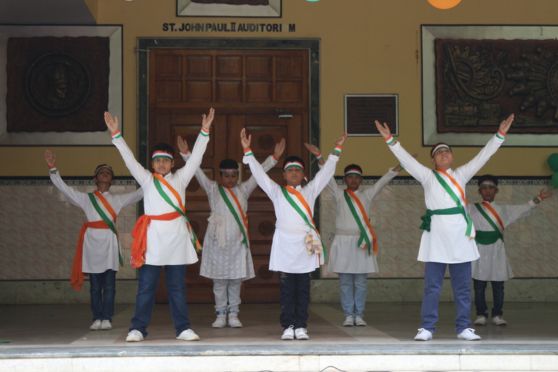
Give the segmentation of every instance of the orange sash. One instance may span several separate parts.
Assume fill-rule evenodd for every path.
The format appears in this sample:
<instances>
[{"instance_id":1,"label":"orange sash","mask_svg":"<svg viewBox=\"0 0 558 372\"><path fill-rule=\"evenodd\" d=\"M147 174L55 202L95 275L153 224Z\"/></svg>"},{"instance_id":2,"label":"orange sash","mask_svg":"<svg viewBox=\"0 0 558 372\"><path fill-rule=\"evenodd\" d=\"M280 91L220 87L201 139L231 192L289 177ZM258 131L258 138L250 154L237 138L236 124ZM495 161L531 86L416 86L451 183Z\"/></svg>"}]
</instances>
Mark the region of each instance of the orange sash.
<instances>
[{"instance_id":1,"label":"orange sash","mask_svg":"<svg viewBox=\"0 0 558 372\"><path fill-rule=\"evenodd\" d=\"M177 212L170 212L159 215L143 215L137 220L132 232L133 241L131 248L131 266L136 269L141 267L145 262L145 256L147 244L147 230L151 221L156 220L170 221L180 217L181 215Z\"/></svg>"},{"instance_id":2,"label":"orange sash","mask_svg":"<svg viewBox=\"0 0 558 372\"><path fill-rule=\"evenodd\" d=\"M105 229L109 229L109 227L104 221L100 220L101 221L92 221L84 223L81 228L79 235L78 242L76 248L72 266L72 271L70 279L70 283L74 290L79 291L83 285L84 279L84 275L82 269L82 264L83 248L85 233L88 228Z\"/></svg>"}]
</instances>

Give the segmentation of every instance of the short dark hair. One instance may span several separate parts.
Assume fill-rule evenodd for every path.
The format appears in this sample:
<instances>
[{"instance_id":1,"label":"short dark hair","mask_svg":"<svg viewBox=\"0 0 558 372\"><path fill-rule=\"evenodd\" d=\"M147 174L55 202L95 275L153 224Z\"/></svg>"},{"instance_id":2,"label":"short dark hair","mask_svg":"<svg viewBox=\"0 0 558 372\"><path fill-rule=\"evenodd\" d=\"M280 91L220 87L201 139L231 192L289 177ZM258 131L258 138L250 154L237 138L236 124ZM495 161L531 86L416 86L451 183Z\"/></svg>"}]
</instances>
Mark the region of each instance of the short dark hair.
<instances>
[{"instance_id":1,"label":"short dark hair","mask_svg":"<svg viewBox=\"0 0 558 372\"><path fill-rule=\"evenodd\" d=\"M479 187L483 182L488 181L494 182L495 186L498 186L498 178L493 175L489 174L486 174L478 177L478 183Z\"/></svg>"},{"instance_id":2,"label":"short dark hair","mask_svg":"<svg viewBox=\"0 0 558 372\"><path fill-rule=\"evenodd\" d=\"M303 159L297 156L291 155L293 156L287 156L284 161L283 165L283 169L287 163L292 162L297 162L301 163L305 168L305 164L303 160Z\"/></svg>"},{"instance_id":3,"label":"short dark hair","mask_svg":"<svg viewBox=\"0 0 558 372\"><path fill-rule=\"evenodd\" d=\"M224 159L220 162L219 166L221 170L237 170L239 169L239 165L238 164L235 160L231 159Z\"/></svg>"},{"instance_id":4,"label":"short dark hair","mask_svg":"<svg viewBox=\"0 0 558 372\"><path fill-rule=\"evenodd\" d=\"M344 169L344 173L351 169L356 169L361 173L363 173L362 169L359 165L355 164L348 164Z\"/></svg>"},{"instance_id":5,"label":"short dark hair","mask_svg":"<svg viewBox=\"0 0 558 372\"><path fill-rule=\"evenodd\" d=\"M165 152L173 156L173 159L175 155L175 151L173 147L167 143L158 143L152 147L150 154L150 159L151 159L154 153L154 152L159 151Z\"/></svg>"}]
</instances>

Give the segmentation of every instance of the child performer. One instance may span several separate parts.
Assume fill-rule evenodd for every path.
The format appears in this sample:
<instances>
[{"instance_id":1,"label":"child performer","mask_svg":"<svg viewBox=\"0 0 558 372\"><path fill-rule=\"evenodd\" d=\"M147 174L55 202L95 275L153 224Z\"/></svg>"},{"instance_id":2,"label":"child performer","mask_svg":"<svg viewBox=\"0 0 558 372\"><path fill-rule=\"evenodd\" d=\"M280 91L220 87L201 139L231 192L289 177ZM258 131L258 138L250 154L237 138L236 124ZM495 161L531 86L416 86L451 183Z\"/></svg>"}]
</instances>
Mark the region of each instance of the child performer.
<instances>
[{"instance_id":1,"label":"child performer","mask_svg":"<svg viewBox=\"0 0 558 372\"><path fill-rule=\"evenodd\" d=\"M227 324L227 313L229 326L235 328L243 327L238 317L240 300L241 282L255 277L249 241L248 219L246 213L248 205L248 198L258 185L253 177L238 185L239 173L238 163L231 159L224 159L220 164L220 178L219 183L210 180L200 168L196 171L196 178L208 196L211 213L203 245L200 275L212 279L215 299L216 319L211 326L215 328L224 328ZM275 145L274 153L265 160L262 166L266 172L275 166L285 149L285 140L283 139ZM182 138L178 137L178 147L182 157L187 161L190 155L187 143Z\"/></svg>"},{"instance_id":2,"label":"child performer","mask_svg":"<svg viewBox=\"0 0 558 372\"><path fill-rule=\"evenodd\" d=\"M91 193L80 192L68 186L62 179L55 165L56 158L53 152L45 150L45 159L48 166L51 181L70 203L82 209L86 216L87 221L82 225L74 257L70 282L74 290L80 290L84 280L84 273L88 273L90 284L91 309L93 317L93 322L90 327L91 330L108 330L112 328L112 317L114 313L115 292L115 277L119 264L123 265L116 228L116 218L121 209L142 199L143 193L140 188L134 192L123 194L113 194L109 191L114 175L112 168L106 164L101 164L96 167L94 174L94 179L97 189Z\"/></svg>"},{"instance_id":3,"label":"child performer","mask_svg":"<svg viewBox=\"0 0 558 372\"><path fill-rule=\"evenodd\" d=\"M504 282L513 276L511 267L507 258L504 243L504 229L517 220L527 215L543 200L553 195L550 191L542 190L531 200L524 204L518 205L500 205L494 202L495 197L498 191L498 179L491 175L484 175L478 178L479 193L483 199L481 203L476 203L468 207L471 218L476 229L476 241L481 259L472 262L472 274L474 286L476 311L477 317L473 324L478 325L486 325L488 314L485 293L487 282L491 281L493 296L492 323L499 326L508 324L503 318Z\"/></svg>"},{"instance_id":4,"label":"child performer","mask_svg":"<svg viewBox=\"0 0 558 372\"><path fill-rule=\"evenodd\" d=\"M363 318L367 293L367 274L379 272L376 256L378 252L377 238L368 214L373 199L400 171L402 167L398 166L391 169L372 186L365 188L360 188L362 181L362 168L356 164L350 164L344 168L344 179L346 188L338 186L333 176L329 181L328 188L333 194L336 204L336 231L329 254L328 271L339 274L340 299L345 318L342 326L366 326L367 322ZM317 158L321 166L324 162L320 150L315 145L305 144L306 148Z\"/></svg>"},{"instance_id":5,"label":"child performer","mask_svg":"<svg viewBox=\"0 0 558 372\"><path fill-rule=\"evenodd\" d=\"M481 339L470 326L471 301L470 297L471 269L471 262L477 260L479 256L474 238L475 232L472 222L466 208L465 185L501 146L514 118L513 114L500 123L498 132L472 160L455 170L451 169L453 162L453 153L447 144L441 143L433 146L431 152L435 170L429 169L421 164L402 148L398 141L393 138L386 123L375 122L377 129L401 164L424 188L427 211L420 228L424 230L422 237L418 257L419 261L425 262L425 285L421 313L422 325L414 339L418 341L431 341L438 318L438 304L446 267L449 266L450 275L456 308L456 330L458 338L469 341Z\"/></svg>"},{"instance_id":6,"label":"child performer","mask_svg":"<svg viewBox=\"0 0 558 372\"><path fill-rule=\"evenodd\" d=\"M198 137L189 162L175 172L171 172L174 162L174 149L168 144L155 145L151 153L151 165L153 173L145 169L137 162L120 133L118 119L106 111L104 120L112 134L113 143L117 148L130 172L143 189L145 214L139 218L134 228L131 263L132 267L139 268L138 288L135 311L126 341L131 342L142 341L147 334L147 328L151 318L160 271L164 267L170 308L177 339L187 341L199 340L199 337L190 327L185 285L186 265L195 263L198 259L195 248L199 243L187 217L185 205L185 189L201 163L209 138L209 132L214 116L214 110L210 109L208 115L203 115L200 135Z\"/></svg>"},{"instance_id":7,"label":"child performer","mask_svg":"<svg viewBox=\"0 0 558 372\"><path fill-rule=\"evenodd\" d=\"M283 169L283 177L286 182L286 186L280 186L271 179L265 172L250 150L251 136L247 136L244 128L241 132L241 142L244 149L244 155L243 162L249 165L251 171L258 184L268 196L273 203L277 221L271 250L269 270L280 272L280 296L281 310L280 321L283 331L281 339L288 340L298 339L303 340L309 339L307 331L308 308L310 297L310 274L324 262L324 253L319 234L313 219L314 202L334 174L336 164L342 151L342 146L346 139L346 135L341 136L336 142L334 151L312 181L302 188L301 184L304 178L304 163L302 159L296 156L289 156L285 159Z\"/></svg>"}]
</instances>

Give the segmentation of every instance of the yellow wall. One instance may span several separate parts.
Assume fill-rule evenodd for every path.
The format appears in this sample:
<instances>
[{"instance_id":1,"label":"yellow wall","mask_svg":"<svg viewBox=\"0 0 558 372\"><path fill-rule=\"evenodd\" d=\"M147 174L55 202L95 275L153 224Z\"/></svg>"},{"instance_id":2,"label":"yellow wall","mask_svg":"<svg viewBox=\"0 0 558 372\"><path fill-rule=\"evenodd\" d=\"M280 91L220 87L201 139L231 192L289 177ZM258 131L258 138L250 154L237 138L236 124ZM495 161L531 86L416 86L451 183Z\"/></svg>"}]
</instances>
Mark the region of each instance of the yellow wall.
<instances>
[{"instance_id":1,"label":"yellow wall","mask_svg":"<svg viewBox=\"0 0 558 372\"><path fill-rule=\"evenodd\" d=\"M313 4L302 0L283 0L283 18L256 19L252 18L236 20L229 18L212 19L221 22L240 21L249 23L262 22L296 23L296 32L279 34L261 33L168 33L162 31L162 22L202 22L208 19L176 17L175 0L137 0L130 2L119 0L88 0L89 5L99 24L124 24L124 115L126 119L126 138L131 147L135 150L137 131L137 62L135 49L137 37L208 37L321 38L321 81L320 85L321 111L321 143L325 150L343 130L343 95L347 93L399 93L400 140L409 151L418 153L422 161L429 162L428 149L421 146L420 24L554 24L558 13L558 0L464 0L455 9L444 11L436 10L424 0L324 0ZM548 155L557 150L550 148L503 148L483 171L504 175L538 176L551 174L545 162ZM99 162L111 162L118 174L128 174L114 148L56 148L59 166L64 175L87 175ZM366 174L379 175L396 161L380 138L349 138L341 163L357 162L363 164ZM2 163L0 176L15 176L46 175L42 156L43 148L0 148L0 157L18 159ZM457 148L455 153L458 164L472 157L479 149Z\"/></svg>"}]
</instances>

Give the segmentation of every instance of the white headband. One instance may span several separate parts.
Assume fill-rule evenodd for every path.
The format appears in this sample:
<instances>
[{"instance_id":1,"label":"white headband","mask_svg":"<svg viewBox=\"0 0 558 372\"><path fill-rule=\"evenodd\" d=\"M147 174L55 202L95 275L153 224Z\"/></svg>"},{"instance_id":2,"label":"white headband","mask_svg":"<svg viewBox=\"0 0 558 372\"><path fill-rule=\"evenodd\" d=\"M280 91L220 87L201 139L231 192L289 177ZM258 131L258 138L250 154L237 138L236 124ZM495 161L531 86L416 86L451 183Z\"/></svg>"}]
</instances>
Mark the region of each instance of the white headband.
<instances>
[{"instance_id":1,"label":"white headband","mask_svg":"<svg viewBox=\"0 0 558 372\"><path fill-rule=\"evenodd\" d=\"M449 146L450 145L444 144L443 143L438 145L431 151L431 156L433 157L436 152L441 149L446 149L451 151L451 150Z\"/></svg>"},{"instance_id":2,"label":"white headband","mask_svg":"<svg viewBox=\"0 0 558 372\"><path fill-rule=\"evenodd\" d=\"M304 165L301 163L297 161L293 161L291 162L287 162L284 167L283 169L286 170L289 168L294 167L296 167L300 169L304 169Z\"/></svg>"},{"instance_id":3,"label":"white headband","mask_svg":"<svg viewBox=\"0 0 558 372\"><path fill-rule=\"evenodd\" d=\"M158 158L159 157L168 158L172 160L173 158L174 157L170 154L166 152L162 151L154 151L152 155L152 159Z\"/></svg>"},{"instance_id":4,"label":"white headband","mask_svg":"<svg viewBox=\"0 0 558 372\"><path fill-rule=\"evenodd\" d=\"M352 174L356 174L357 175L362 176L362 172L360 171L356 168L352 168L348 169L345 173L345 176Z\"/></svg>"}]
</instances>

